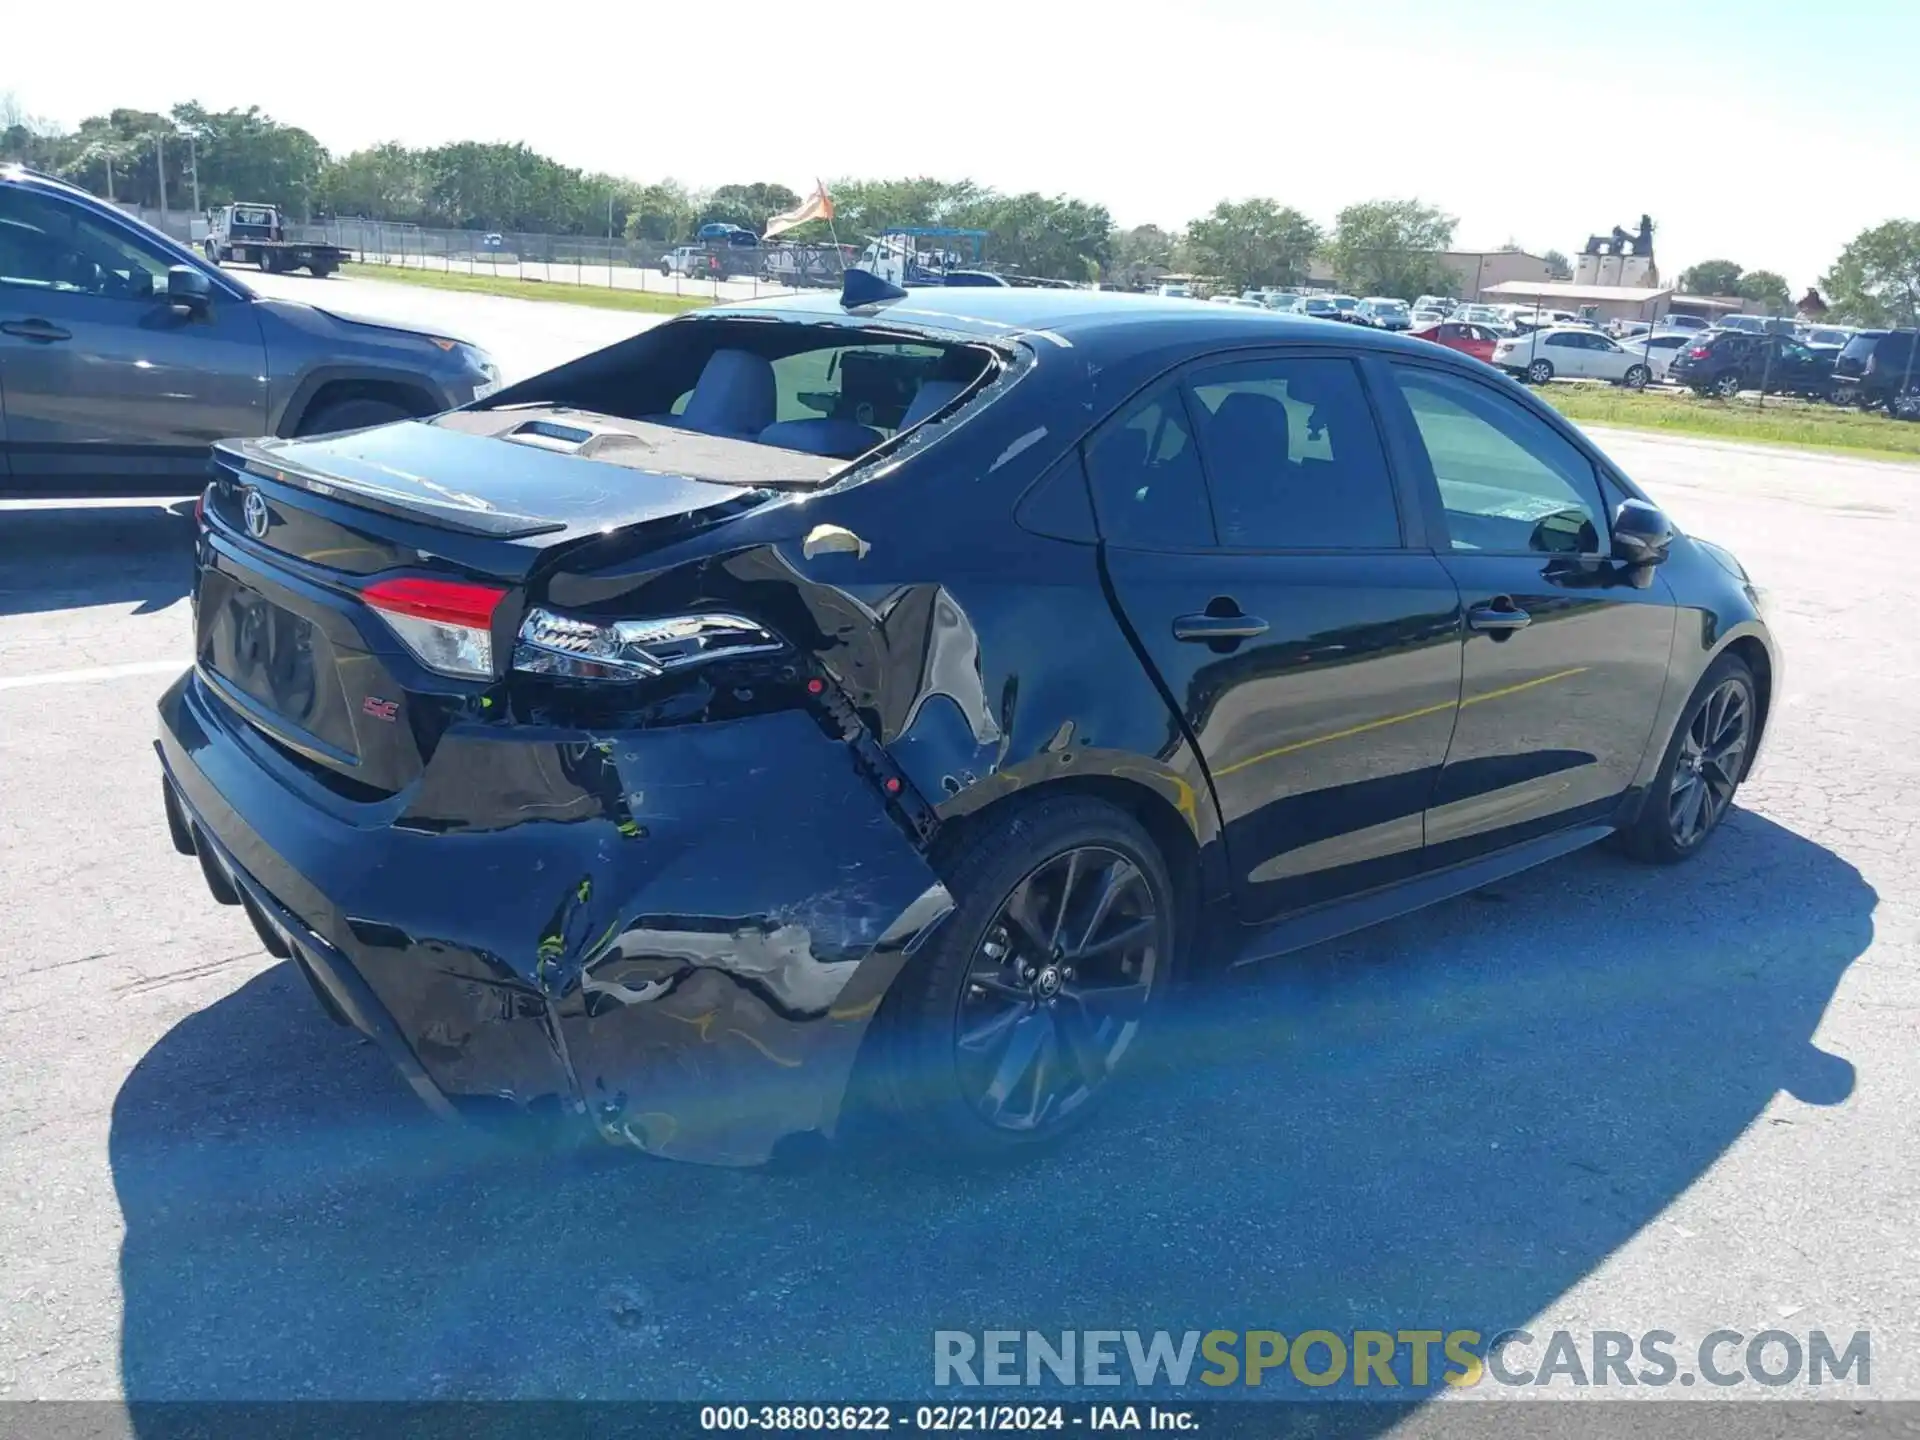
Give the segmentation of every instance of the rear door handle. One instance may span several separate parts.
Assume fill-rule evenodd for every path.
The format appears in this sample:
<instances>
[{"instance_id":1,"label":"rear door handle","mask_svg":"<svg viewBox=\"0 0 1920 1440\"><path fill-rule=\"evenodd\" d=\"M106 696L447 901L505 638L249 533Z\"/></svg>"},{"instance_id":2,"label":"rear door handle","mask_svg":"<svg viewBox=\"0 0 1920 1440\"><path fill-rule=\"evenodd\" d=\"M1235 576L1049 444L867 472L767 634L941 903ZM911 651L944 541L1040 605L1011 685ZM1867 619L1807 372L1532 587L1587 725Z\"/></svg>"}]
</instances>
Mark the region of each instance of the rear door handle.
<instances>
[{"instance_id":1,"label":"rear door handle","mask_svg":"<svg viewBox=\"0 0 1920 1440\"><path fill-rule=\"evenodd\" d=\"M1267 622L1256 617L1243 615L1216 615L1201 613L1177 617L1173 623L1173 633L1177 640L1191 642L1249 639L1265 634L1270 628Z\"/></svg>"},{"instance_id":2,"label":"rear door handle","mask_svg":"<svg viewBox=\"0 0 1920 1440\"><path fill-rule=\"evenodd\" d=\"M1467 613L1467 622L1470 628L1476 631L1498 634L1510 633L1528 627L1532 616L1509 601L1474 607Z\"/></svg>"},{"instance_id":3,"label":"rear door handle","mask_svg":"<svg viewBox=\"0 0 1920 1440\"><path fill-rule=\"evenodd\" d=\"M45 320L37 319L0 322L0 331L31 340L47 343L69 340L72 333Z\"/></svg>"}]
</instances>

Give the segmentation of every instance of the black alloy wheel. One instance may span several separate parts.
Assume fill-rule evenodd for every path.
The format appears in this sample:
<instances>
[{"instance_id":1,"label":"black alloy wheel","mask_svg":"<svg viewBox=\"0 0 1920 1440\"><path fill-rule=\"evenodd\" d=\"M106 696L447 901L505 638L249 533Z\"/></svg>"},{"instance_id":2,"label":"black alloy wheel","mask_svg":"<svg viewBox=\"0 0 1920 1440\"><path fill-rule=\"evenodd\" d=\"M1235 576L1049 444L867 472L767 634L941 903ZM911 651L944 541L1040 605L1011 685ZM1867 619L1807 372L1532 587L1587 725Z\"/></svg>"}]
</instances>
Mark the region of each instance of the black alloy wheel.
<instances>
[{"instance_id":1,"label":"black alloy wheel","mask_svg":"<svg viewBox=\"0 0 1920 1440\"><path fill-rule=\"evenodd\" d=\"M1176 891L1158 846L1134 816L1108 801L1078 794L1038 795L1007 803L969 822L936 863L955 905L889 988L863 1054L862 1089L905 1137L937 1156L1008 1154L1051 1143L1080 1126L1119 1088L1169 1000L1176 969Z\"/></svg>"},{"instance_id":2,"label":"black alloy wheel","mask_svg":"<svg viewBox=\"0 0 1920 1440\"><path fill-rule=\"evenodd\" d=\"M1751 670L1736 656L1727 653L1710 667L1683 713L1636 822L1617 837L1629 854L1653 863L1675 863L1699 852L1725 819L1743 779L1759 729L1758 693Z\"/></svg>"},{"instance_id":3,"label":"black alloy wheel","mask_svg":"<svg viewBox=\"0 0 1920 1440\"><path fill-rule=\"evenodd\" d=\"M1161 924L1157 902L1141 869L1119 851L1100 846L1081 846L1052 857L1028 874L1002 904L975 953L960 993L954 1045L963 1088L982 1119L995 1129L1037 1131L1067 1118L1106 1084L1139 1030L1157 975Z\"/></svg>"},{"instance_id":4,"label":"black alloy wheel","mask_svg":"<svg viewBox=\"0 0 1920 1440\"><path fill-rule=\"evenodd\" d=\"M1743 677L1731 676L1719 682L1695 712L1682 738L1678 761L1670 779L1667 806L1669 830L1676 847L1686 851L1697 847L1727 813L1742 774L1751 737L1754 708L1751 686Z\"/></svg>"}]
</instances>

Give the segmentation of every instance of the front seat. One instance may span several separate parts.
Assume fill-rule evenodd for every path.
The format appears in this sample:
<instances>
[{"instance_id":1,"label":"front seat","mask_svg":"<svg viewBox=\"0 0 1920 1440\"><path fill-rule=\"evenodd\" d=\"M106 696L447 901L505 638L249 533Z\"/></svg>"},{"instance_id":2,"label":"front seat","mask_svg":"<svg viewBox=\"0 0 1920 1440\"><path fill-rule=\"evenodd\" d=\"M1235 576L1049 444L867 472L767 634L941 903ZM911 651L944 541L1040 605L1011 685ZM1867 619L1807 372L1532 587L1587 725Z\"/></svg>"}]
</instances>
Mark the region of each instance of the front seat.
<instances>
[{"instance_id":1,"label":"front seat","mask_svg":"<svg viewBox=\"0 0 1920 1440\"><path fill-rule=\"evenodd\" d=\"M680 427L712 435L752 440L775 421L777 405L775 379L771 364L759 355L736 349L719 349L708 359L682 413L670 421Z\"/></svg>"}]
</instances>

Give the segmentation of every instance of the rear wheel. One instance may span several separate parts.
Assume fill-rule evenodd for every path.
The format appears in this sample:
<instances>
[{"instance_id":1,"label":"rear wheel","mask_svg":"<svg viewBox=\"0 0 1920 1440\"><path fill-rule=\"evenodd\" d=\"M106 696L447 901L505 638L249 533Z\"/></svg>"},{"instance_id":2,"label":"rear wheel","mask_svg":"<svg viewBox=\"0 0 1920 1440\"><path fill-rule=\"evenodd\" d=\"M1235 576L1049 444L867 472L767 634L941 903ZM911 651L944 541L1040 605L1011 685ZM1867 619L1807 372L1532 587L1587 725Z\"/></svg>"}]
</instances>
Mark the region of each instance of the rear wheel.
<instances>
[{"instance_id":1,"label":"rear wheel","mask_svg":"<svg viewBox=\"0 0 1920 1440\"><path fill-rule=\"evenodd\" d=\"M279 268L277 257L271 250L261 250L256 253L256 262L260 270L265 273L277 273Z\"/></svg>"},{"instance_id":2,"label":"rear wheel","mask_svg":"<svg viewBox=\"0 0 1920 1440\"><path fill-rule=\"evenodd\" d=\"M1623 385L1632 390L1643 390L1649 384L1652 377L1649 368L1643 364L1637 364L1630 367L1623 378Z\"/></svg>"},{"instance_id":3,"label":"rear wheel","mask_svg":"<svg viewBox=\"0 0 1920 1440\"><path fill-rule=\"evenodd\" d=\"M1735 655L1722 655L1703 677L1676 729L1637 822L1620 836L1625 850L1650 863L1676 863L1699 851L1728 814L1757 735L1758 713L1757 692L1750 669Z\"/></svg>"},{"instance_id":4,"label":"rear wheel","mask_svg":"<svg viewBox=\"0 0 1920 1440\"><path fill-rule=\"evenodd\" d=\"M1055 1140L1081 1125L1109 1095L1119 1069L1166 998L1174 959L1174 892L1164 861L1146 831L1128 813L1099 799L1064 797L1035 801L982 824L943 866L957 909L895 982L877 1023L876 1055L882 1104L920 1139L939 1149L985 1155L1021 1150Z\"/></svg>"},{"instance_id":5,"label":"rear wheel","mask_svg":"<svg viewBox=\"0 0 1920 1440\"><path fill-rule=\"evenodd\" d=\"M1525 374L1529 383L1545 385L1554 378L1554 368L1550 362L1544 359L1536 359L1528 365Z\"/></svg>"},{"instance_id":6,"label":"rear wheel","mask_svg":"<svg viewBox=\"0 0 1920 1440\"><path fill-rule=\"evenodd\" d=\"M319 407L303 419L297 432L302 437L328 434L380 425L412 417L412 412L395 402L369 397L359 397L338 401Z\"/></svg>"},{"instance_id":7,"label":"rear wheel","mask_svg":"<svg viewBox=\"0 0 1920 1440\"><path fill-rule=\"evenodd\" d=\"M1734 372L1727 372L1712 382L1711 390L1719 399L1728 400L1736 398L1741 389L1740 377Z\"/></svg>"},{"instance_id":8,"label":"rear wheel","mask_svg":"<svg viewBox=\"0 0 1920 1440\"><path fill-rule=\"evenodd\" d=\"M320 262L314 262L307 267L315 278L325 278L334 273L335 267L331 264Z\"/></svg>"}]
</instances>

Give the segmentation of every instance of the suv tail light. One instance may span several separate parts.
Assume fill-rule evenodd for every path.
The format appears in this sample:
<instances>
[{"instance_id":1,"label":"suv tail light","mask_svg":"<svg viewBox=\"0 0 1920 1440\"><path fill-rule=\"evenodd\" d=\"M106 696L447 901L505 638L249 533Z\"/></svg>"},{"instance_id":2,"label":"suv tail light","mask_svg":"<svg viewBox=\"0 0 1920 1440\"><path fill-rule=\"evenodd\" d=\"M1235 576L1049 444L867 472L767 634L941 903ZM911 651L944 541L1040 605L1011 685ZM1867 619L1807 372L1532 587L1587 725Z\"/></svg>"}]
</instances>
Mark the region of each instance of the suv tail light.
<instances>
[{"instance_id":1,"label":"suv tail light","mask_svg":"<svg viewBox=\"0 0 1920 1440\"><path fill-rule=\"evenodd\" d=\"M758 623L736 614L706 613L649 619L598 621L569 616L536 607L529 612L521 628L513 656L513 668L519 672L588 680L629 681L654 677L717 659L781 651L785 642Z\"/></svg>"},{"instance_id":2,"label":"suv tail light","mask_svg":"<svg viewBox=\"0 0 1920 1440\"><path fill-rule=\"evenodd\" d=\"M375 610L404 645L423 665L439 673L464 678L488 679L493 677L492 619L507 591L480 584L410 577L377 581L362 590L362 599Z\"/></svg>"},{"instance_id":3,"label":"suv tail light","mask_svg":"<svg viewBox=\"0 0 1920 1440\"><path fill-rule=\"evenodd\" d=\"M1704 359L1709 357L1710 353L1709 347L1704 345L1695 345L1686 352L1689 359Z\"/></svg>"}]
</instances>

